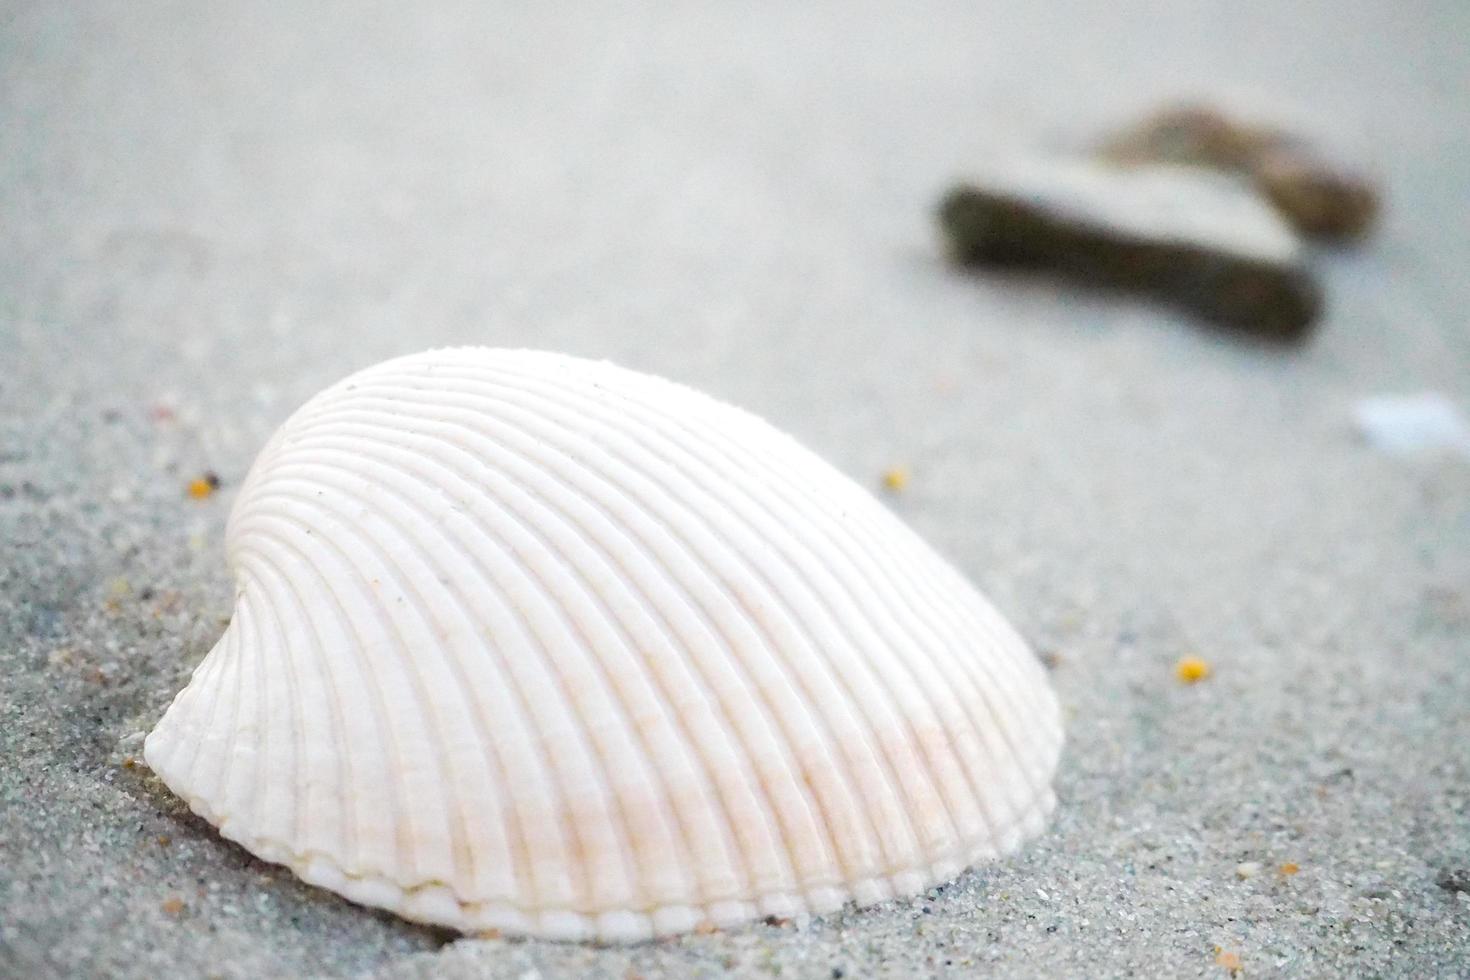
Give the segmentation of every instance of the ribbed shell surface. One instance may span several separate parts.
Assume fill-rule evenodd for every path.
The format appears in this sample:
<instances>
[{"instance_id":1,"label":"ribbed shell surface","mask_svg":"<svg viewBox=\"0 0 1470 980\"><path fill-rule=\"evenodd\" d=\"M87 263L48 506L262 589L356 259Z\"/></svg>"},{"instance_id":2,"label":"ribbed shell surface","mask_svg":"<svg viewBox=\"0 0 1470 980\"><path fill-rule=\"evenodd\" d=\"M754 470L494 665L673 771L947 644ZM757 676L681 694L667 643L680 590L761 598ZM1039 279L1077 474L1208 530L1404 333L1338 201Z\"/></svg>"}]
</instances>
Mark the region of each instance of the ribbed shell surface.
<instances>
[{"instance_id":1,"label":"ribbed shell surface","mask_svg":"<svg viewBox=\"0 0 1470 980\"><path fill-rule=\"evenodd\" d=\"M913 893L1011 848L1043 826L1062 735L1057 702L1027 646L979 593L867 492L765 422L686 387L598 362L534 351L453 349L400 358L354 375L309 401L270 440L238 493L226 536L237 592L233 621L146 741L145 758L160 777L226 837L350 899L442 926L562 938L630 940Z\"/></svg>"}]
</instances>

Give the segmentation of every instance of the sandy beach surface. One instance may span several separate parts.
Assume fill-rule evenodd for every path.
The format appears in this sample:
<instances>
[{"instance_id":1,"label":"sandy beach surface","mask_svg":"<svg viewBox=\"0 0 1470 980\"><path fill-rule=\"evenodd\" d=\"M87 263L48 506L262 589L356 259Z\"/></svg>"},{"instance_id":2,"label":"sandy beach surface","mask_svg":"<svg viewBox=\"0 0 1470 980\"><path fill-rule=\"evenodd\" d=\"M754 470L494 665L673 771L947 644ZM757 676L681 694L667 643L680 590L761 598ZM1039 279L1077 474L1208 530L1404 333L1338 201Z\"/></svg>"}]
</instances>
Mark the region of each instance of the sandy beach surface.
<instances>
[{"instance_id":1,"label":"sandy beach surface","mask_svg":"<svg viewBox=\"0 0 1470 980\"><path fill-rule=\"evenodd\" d=\"M0 3L0 976L59 977L994 977L1470 976L1470 894L1447 886L1470 877L1470 460L1452 453L1385 454L1356 436L1352 408L1368 395L1437 391L1469 409L1470 10L1463 2L684 5L137 3ZM893 465L913 474L889 504L980 585L1048 660L1069 721L1052 826L1021 852L911 901L622 949L459 937L351 905L222 840L137 763L138 742L223 629L233 591L221 541L230 504L257 449L296 404L346 373L392 355L449 343L556 348L674 377L759 412L871 487ZM1217 93L1294 113L1379 173L1388 199L1382 227L1363 249L1315 255L1330 310L1310 344L1285 351L1213 333L1144 300L1057 288L1037 277L959 275L942 262L930 211L947 182L987 155L1019 147L1067 148L1172 96ZM1205 660L1211 676L1186 686L1174 669L1188 655ZM212 470L221 488L197 500L185 488Z\"/></svg>"}]
</instances>

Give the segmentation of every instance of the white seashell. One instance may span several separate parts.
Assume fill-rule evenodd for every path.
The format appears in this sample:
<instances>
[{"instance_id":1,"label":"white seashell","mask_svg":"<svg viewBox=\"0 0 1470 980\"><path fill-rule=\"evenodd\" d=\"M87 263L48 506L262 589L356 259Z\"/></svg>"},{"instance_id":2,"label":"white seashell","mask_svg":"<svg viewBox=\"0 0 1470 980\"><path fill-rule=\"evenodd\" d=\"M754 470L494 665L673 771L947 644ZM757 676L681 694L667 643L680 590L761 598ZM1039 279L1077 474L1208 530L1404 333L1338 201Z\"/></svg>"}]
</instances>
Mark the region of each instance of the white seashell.
<instances>
[{"instance_id":1,"label":"white seashell","mask_svg":"<svg viewBox=\"0 0 1470 980\"><path fill-rule=\"evenodd\" d=\"M1062 736L1058 707L1043 672L1020 638L968 583L866 492L765 422L688 388L605 364L542 352L459 348L400 358L356 374L309 401L269 440L241 490L228 523L227 549L238 587L233 621L145 742L152 770L230 840L350 899L453 929L620 941L871 902L921 890L1012 848L1043 825Z\"/></svg>"}]
</instances>

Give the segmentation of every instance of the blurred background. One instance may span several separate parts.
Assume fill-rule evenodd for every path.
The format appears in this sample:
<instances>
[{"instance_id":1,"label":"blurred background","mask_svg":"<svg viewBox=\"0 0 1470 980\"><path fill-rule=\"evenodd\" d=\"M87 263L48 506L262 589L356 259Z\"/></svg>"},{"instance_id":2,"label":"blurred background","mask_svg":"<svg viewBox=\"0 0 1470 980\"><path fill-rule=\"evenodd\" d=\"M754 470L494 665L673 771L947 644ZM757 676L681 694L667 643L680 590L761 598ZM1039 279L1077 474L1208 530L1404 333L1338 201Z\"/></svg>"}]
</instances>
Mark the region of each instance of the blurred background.
<instances>
[{"instance_id":1,"label":"blurred background","mask_svg":"<svg viewBox=\"0 0 1470 980\"><path fill-rule=\"evenodd\" d=\"M554 975L893 975L1226 975L1231 951L1260 974L1428 976L1470 972L1468 896L1437 881L1470 861L1466 747L1470 742L1470 464L1453 452L1385 454L1355 431L1354 407L1369 396L1431 392L1469 405L1470 9L1462 2L757 3L736 4L0 2L0 708L0 974L51 975ZM894 467L909 478L887 501L984 589L1050 661L1071 721L1054 830L1013 862L980 871L916 908L902 903L794 931L779 925L628 951L461 941L359 910L249 859L120 762L119 739L149 727L219 632L232 595L221 539L231 496L265 438L303 399L349 372L394 355L459 343L558 349L676 378L764 415L876 491ZM1071 151L1180 98L1277 112L1373 175L1385 201L1379 227L1357 249L1310 249L1328 307L1308 343L1279 349L1209 330L1159 303L1035 277L962 273L946 262L933 211L945 188L999 150ZM1208 682L1182 686L1173 668L1186 655L1210 662ZM191 500L187 487L208 473L221 487Z\"/></svg>"}]
</instances>

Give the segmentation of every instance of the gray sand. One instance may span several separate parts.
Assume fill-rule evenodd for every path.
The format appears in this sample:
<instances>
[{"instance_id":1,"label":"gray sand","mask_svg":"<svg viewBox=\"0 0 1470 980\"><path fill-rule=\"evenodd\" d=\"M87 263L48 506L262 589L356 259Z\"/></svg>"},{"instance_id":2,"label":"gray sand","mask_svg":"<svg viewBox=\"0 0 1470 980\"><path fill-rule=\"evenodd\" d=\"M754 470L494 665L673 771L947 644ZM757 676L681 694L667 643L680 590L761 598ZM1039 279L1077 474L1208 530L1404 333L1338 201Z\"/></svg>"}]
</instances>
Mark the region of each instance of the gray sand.
<instances>
[{"instance_id":1,"label":"gray sand","mask_svg":"<svg viewBox=\"0 0 1470 980\"><path fill-rule=\"evenodd\" d=\"M1260 3L894 5L886 15L845 4L771 4L758 13L609 7L592 20L528 5L251 5L98 3L0 5L0 976L174 977L862 976L1226 976L1215 947L1238 955L1247 976L1470 975L1470 897L1435 884L1443 871L1470 866L1470 466L1449 455L1381 455L1353 437L1352 403L1367 394L1437 389L1470 406L1465 188L1470 180L1469 16L1464 3ZM347 904L222 841L125 756L221 631L232 591L220 543L228 506L255 451L290 409L325 383L386 356L451 342L540 346L605 357L697 385L768 416L863 482L904 463L914 480L891 504L980 584L1055 665L1070 727L1053 826L1021 853L911 902L626 949L456 938ZM938 261L927 211L947 181L1000 142L1066 142L1178 92L1275 92L1359 143L1390 189L1386 225L1364 252L1320 256L1332 308L1316 342L1294 353L1234 342L1139 301L1055 290L1037 279L957 276ZM1213 677L1185 687L1172 666L1187 653L1209 660ZM211 468L225 484L210 500L188 500L184 484Z\"/></svg>"}]
</instances>

